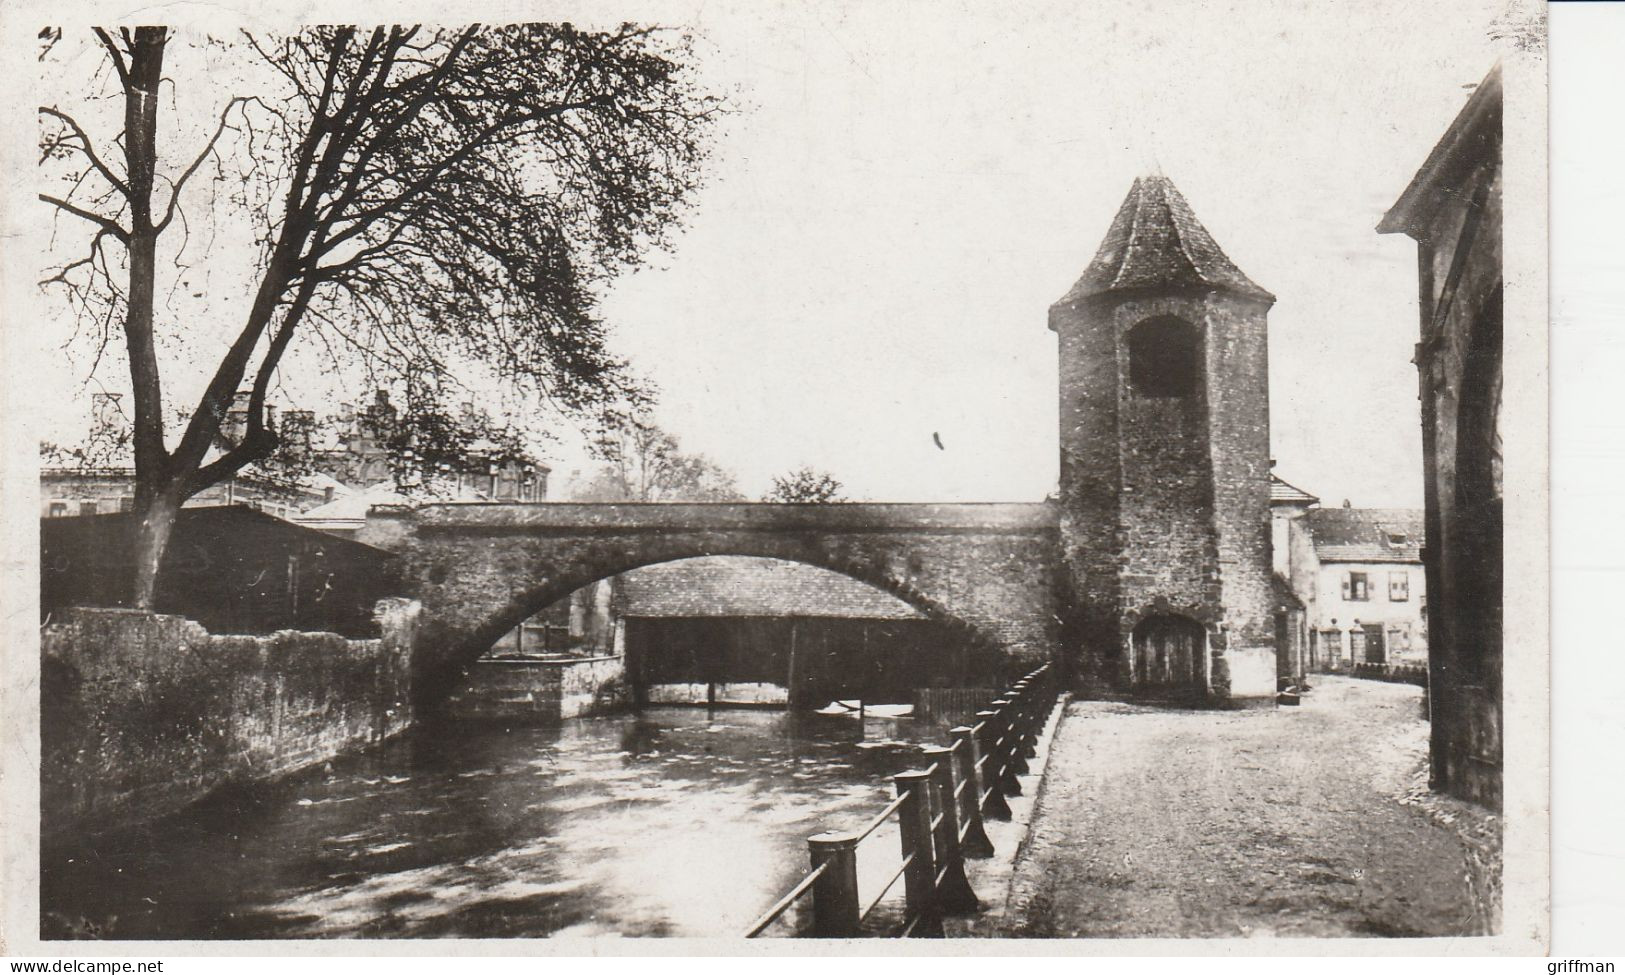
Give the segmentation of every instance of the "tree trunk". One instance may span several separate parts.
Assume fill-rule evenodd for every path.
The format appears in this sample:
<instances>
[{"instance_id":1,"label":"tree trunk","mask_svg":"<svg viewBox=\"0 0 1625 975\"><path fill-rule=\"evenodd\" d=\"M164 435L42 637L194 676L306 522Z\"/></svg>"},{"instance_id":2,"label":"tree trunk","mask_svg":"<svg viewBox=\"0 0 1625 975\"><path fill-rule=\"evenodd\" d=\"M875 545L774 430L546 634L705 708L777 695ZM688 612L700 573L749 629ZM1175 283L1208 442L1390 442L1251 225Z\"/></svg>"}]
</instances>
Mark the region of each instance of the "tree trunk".
<instances>
[{"instance_id":1,"label":"tree trunk","mask_svg":"<svg viewBox=\"0 0 1625 975\"><path fill-rule=\"evenodd\" d=\"M135 573L131 597L133 607L149 610L153 609L157 588L158 573L182 502L171 490L151 496L145 505L137 504L134 514L138 521L135 540Z\"/></svg>"},{"instance_id":2,"label":"tree trunk","mask_svg":"<svg viewBox=\"0 0 1625 975\"><path fill-rule=\"evenodd\" d=\"M156 121L159 89L167 31L161 27L137 27L129 44L130 59L125 89L125 155L131 221L129 239L129 283L124 331L131 372L134 406L133 443L136 474L135 513L139 523L136 540L136 561L132 596L134 607L152 609L159 567L182 499L177 489L180 479L171 471L163 431L161 382L154 340L154 295L157 231L153 224L151 202L156 161Z\"/></svg>"}]
</instances>

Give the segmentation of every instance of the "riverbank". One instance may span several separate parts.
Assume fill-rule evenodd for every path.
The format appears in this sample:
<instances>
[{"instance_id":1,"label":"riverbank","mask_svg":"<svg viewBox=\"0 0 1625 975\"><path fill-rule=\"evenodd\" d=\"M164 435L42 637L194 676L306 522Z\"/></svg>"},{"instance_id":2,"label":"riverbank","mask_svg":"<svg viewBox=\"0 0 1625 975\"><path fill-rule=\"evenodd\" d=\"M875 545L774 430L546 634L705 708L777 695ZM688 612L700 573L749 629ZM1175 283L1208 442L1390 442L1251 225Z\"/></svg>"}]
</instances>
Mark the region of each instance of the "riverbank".
<instances>
[{"instance_id":1,"label":"riverbank","mask_svg":"<svg viewBox=\"0 0 1625 975\"><path fill-rule=\"evenodd\" d=\"M1498 914L1499 823L1474 807L1415 792L1415 774L1426 756L1426 724L1418 716L1420 688L1326 676L1300 707L1248 712L1186 711L1115 702L1073 702L1056 735L1028 844L1014 868L1006 915L987 935L1022 937L1415 937L1487 934Z\"/></svg>"}]
</instances>

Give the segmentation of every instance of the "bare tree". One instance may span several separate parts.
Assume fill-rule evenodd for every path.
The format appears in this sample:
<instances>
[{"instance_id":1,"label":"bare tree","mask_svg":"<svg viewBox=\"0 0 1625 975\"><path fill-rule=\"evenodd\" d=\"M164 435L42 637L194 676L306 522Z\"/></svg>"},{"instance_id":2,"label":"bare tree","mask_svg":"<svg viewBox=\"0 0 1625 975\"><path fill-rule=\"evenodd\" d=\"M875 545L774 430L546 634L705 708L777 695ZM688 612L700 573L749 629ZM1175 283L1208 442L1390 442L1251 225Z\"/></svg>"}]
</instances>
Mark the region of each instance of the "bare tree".
<instances>
[{"instance_id":1,"label":"bare tree","mask_svg":"<svg viewBox=\"0 0 1625 975\"><path fill-rule=\"evenodd\" d=\"M599 436L595 450L606 459L592 479L574 492L573 500L606 502L625 501L653 502L667 501L729 502L746 500L737 488L733 476L705 456L683 452L676 438L647 421L622 421Z\"/></svg>"},{"instance_id":2,"label":"bare tree","mask_svg":"<svg viewBox=\"0 0 1625 975\"><path fill-rule=\"evenodd\" d=\"M39 198L87 225L87 252L46 279L102 325L121 322L132 387L135 507L140 522L134 602L147 607L175 515L185 499L274 452L277 437L266 418L266 395L287 352L301 339L366 370L368 383L408 386L407 402L444 413L441 397L469 362L570 412L589 414L639 399L639 387L606 348L593 287L662 243L699 178L707 124L719 104L687 80L688 42L682 36L638 26L591 33L563 24L450 29L322 27L278 37L244 36L223 46L261 64L278 88L228 97L209 136L179 173L159 173L158 119L168 28L148 27L94 32L123 105L123 132L109 144L97 145L71 113L42 105L41 163L62 169L67 190ZM260 186L258 197L239 191L241 218L259 220L253 299L173 445L165 434L163 380L154 312L158 239L183 216L188 183L207 170L218 186ZM250 391L247 424L234 444L219 448L220 427L235 391Z\"/></svg>"},{"instance_id":3,"label":"bare tree","mask_svg":"<svg viewBox=\"0 0 1625 975\"><path fill-rule=\"evenodd\" d=\"M764 496L763 501L783 503L825 503L843 501L843 485L830 474L805 466L773 479L772 487Z\"/></svg>"}]
</instances>

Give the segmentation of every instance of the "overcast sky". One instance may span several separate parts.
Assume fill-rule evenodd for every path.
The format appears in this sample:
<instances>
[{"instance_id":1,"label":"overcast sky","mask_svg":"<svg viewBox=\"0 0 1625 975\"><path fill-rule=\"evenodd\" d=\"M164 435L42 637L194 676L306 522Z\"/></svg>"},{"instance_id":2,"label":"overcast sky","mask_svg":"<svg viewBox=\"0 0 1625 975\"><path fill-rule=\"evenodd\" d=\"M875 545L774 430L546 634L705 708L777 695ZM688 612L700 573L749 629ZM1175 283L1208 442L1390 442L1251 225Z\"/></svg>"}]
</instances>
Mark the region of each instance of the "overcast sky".
<instances>
[{"instance_id":1,"label":"overcast sky","mask_svg":"<svg viewBox=\"0 0 1625 975\"><path fill-rule=\"evenodd\" d=\"M663 388L659 418L685 442L737 472L746 491L760 491L772 475L803 463L830 470L858 496L874 500L1028 500L1051 491L1057 471L1056 351L1045 313L1087 266L1135 175L1158 169L1173 180L1232 260L1279 299L1270 316L1272 424L1277 473L1334 504L1421 506L1420 443L1412 350L1417 330L1414 243L1373 230L1495 58L1485 35L1497 5L1463 2L1459 18L1434 4L1253 3L1078 4L966 5L948 16L929 4L787 5L763 17L708 3L700 16L706 77L748 103L725 124L708 187L674 252L618 284L604 306L621 348Z\"/></svg>"},{"instance_id":2,"label":"overcast sky","mask_svg":"<svg viewBox=\"0 0 1625 975\"><path fill-rule=\"evenodd\" d=\"M1158 170L1172 179L1232 260L1278 298L1270 319L1273 449L1279 475L1335 504L1421 506L1416 374L1410 362L1417 326L1414 243L1373 230L1495 58L1487 34L1497 1L1381 2L892 3L861 3L709 3L673 8L667 22L695 27L703 83L727 94L737 109L721 124L707 182L672 249L615 283L602 304L615 347L661 388L658 422L738 476L743 491L759 496L773 476L805 463L832 472L855 498L874 500L1039 500L1054 488L1057 470L1056 350L1046 311L1084 271L1136 174ZM189 70L209 83L176 88L174 114L209 121L228 81L224 63ZM83 43L74 58L49 78L78 86L99 55ZM555 485L588 461L566 441L554 449ZM218 51L176 46L174 69ZM65 363L62 384L84 393L82 367ZM212 292L203 269L188 278L182 291ZM237 316L193 313L194 321L234 323Z\"/></svg>"}]
</instances>

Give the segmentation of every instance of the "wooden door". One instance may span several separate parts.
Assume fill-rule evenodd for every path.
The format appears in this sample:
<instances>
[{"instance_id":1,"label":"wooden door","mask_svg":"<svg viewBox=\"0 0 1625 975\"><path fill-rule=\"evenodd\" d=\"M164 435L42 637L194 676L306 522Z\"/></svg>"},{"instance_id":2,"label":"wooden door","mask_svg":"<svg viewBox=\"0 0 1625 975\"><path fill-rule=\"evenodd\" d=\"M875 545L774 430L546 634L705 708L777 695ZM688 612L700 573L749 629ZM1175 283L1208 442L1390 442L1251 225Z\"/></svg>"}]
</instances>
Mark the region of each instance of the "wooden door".
<instances>
[{"instance_id":1,"label":"wooden door","mask_svg":"<svg viewBox=\"0 0 1625 975\"><path fill-rule=\"evenodd\" d=\"M1364 663L1379 665L1386 663L1384 628L1381 623L1369 623L1363 625L1365 635L1364 640Z\"/></svg>"},{"instance_id":2,"label":"wooden door","mask_svg":"<svg viewBox=\"0 0 1625 975\"><path fill-rule=\"evenodd\" d=\"M1135 685L1143 689L1190 691L1204 689L1206 681L1204 661L1206 646L1205 634L1201 625L1186 617L1174 616L1154 616L1142 621L1135 629L1133 635Z\"/></svg>"}]
</instances>

